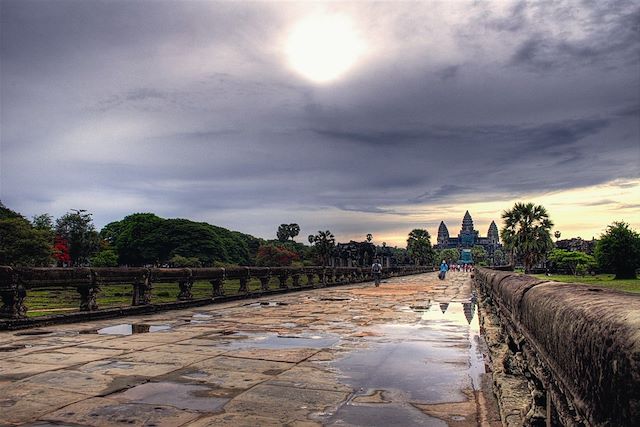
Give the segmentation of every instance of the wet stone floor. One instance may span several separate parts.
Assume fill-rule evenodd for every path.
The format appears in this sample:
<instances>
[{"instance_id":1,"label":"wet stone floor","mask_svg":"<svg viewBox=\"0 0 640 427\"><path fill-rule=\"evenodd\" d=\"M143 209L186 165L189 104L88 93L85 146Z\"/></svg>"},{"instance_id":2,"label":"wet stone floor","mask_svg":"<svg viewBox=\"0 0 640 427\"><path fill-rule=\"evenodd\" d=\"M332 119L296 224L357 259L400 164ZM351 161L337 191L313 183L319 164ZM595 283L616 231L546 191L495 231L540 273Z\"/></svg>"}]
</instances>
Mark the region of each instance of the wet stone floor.
<instances>
[{"instance_id":1,"label":"wet stone floor","mask_svg":"<svg viewBox=\"0 0 640 427\"><path fill-rule=\"evenodd\" d=\"M438 280L435 273L388 279L377 289L371 283L327 288L150 315L0 333L0 425L56 426L322 426L454 426L501 425L489 392L484 391L486 382L476 306L468 273L450 273L445 281Z\"/></svg>"}]
</instances>

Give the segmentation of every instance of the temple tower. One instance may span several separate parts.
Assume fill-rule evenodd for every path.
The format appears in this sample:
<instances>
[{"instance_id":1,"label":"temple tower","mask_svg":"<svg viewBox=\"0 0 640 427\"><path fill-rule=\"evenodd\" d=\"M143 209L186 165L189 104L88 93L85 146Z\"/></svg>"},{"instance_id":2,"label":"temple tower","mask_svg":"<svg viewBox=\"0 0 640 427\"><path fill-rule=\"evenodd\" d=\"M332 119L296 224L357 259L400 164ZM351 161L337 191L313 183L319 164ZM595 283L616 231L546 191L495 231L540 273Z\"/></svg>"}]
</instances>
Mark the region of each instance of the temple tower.
<instances>
[{"instance_id":1,"label":"temple tower","mask_svg":"<svg viewBox=\"0 0 640 427\"><path fill-rule=\"evenodd\" d=\"M465 214L463 219L461 232L463 233L468 232L473 232L474 230L473 219L472 221L471 214L470 216L468 209Z\"/></svg>"},{"instance_id":2,"label":"temple tower","mask_svg":"<svg viewBox=\"0 0 640 427\"><path fill-rule=\"evenodd\" d=\"M437 244L440 245L447 245L448 243L449 237L449 233L447 228L444 222L442 220L441 222L438 229L437 240Z\"/></svg>"},{"instance_id":3,"label":"temple tower","mask_svg":"<svg viewBox=\"0 0 640 427\"><path fill-rule=\"evenodd\" d=\"M492 221L488 230L487 237L490 243L490 244L497 245L499 242L499 234L498 229L495 223L495 221Z\"/></svg>"}]
</instances>

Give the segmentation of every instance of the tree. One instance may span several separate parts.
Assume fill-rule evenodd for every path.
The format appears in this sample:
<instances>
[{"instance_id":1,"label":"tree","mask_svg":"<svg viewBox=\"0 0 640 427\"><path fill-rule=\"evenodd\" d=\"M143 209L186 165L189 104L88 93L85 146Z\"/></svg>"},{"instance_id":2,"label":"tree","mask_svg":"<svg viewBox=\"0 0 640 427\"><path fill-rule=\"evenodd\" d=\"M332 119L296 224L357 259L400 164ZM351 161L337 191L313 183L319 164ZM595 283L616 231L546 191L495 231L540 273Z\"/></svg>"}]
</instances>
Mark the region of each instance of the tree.
<instances>
[{"instance_id":1,"label":"tree","mask_svg":"<svg viewBox=\"0 0 640 427\"><path fill-rule=\"evenodd\" d=\"M60 236L55 236L54 240L53 253L53 257L56 259L58 266L67 266L71 264L71 259L69 253L69 247L68 243L66 239Z\"/></svg>"},{"instance_id":2,"label":"tree","mask_svg":"<svg viewBox=\"0 0 640 427\"><path fill-rule=\"evenodd\" d=\"M553 248L553 243L551 239L550 230L553 226L553 222L549 218L546 209L542 206L531 203L516 203L513 208L502 213L502 218L505 224L501 231L501 237L505 246L510 252L511 261L515 262L516 256L522 259L527 274L535 264L542 260L546 253Z\"/></svg>"},{"instance_id":3,"label":"tree","mask_svg":"<svg viewBox=\"0 0 640 427\"><path fill-rule=\"evenodd\" d=\"M14 216L5 215L5 213L0 213L4 218L0 217L0 265L39 267L45 267L50 265L52 260L52 247L49 234L45 231L33 228L29 221L20 215Z\"/></svg>"},{"instance_id":4,"label":"tree","mask_svg":"<svg viewBox=\"0 0 640 427\"><path fill-rule=\"evenodd\" d=\"M556 238L556 242L561 236L561 232L557 230L554 233L554 237Z\"/></svg>"},{"instance_id":5,"label":"tree","mask_svg":"<svg viewBox=\"0 0 640 427\"><path fill-rule=\"evenodd\" d=\"M98 234L93 224L92 215L84 210L74 210L64 215L56 221L56 235L65 239L68 243L69 249L70 262L72 266L87 265L90 259L99 249L99 239Z\"/></svg>"},{"instance_id":6,"label":"tree","mask_svg":"<svg viewBox=\"0 0 640 427\"><path fill-rule=\"evenodd\" d=\"M460 254L458 250L459 249L450 248L448 249L440 250L438 258L440 259L435 259L434 261L434 265L439 265L442 260L446 260L448 264L449 263L455 263L459 260Z\"/></svg>"},{"instance_id":7,"label":"tree","mask_svg":"<svg viewBox=\"0 0 640 427\"><path fill-rule=\"evenodd\" d=\"M258 250L256 257L256 265L261 266L290 266L293 261L297 261L299 258L298 254L282 246L270 245L262 245Z\"/></svg>"},{"instance_id":8,"label":"tree","mask_svg":"<svg viewBox=\"0 0 640 427\"><path fill-rule=\"evenodd\" d=\"M91 265L94 267L118 267L118 256L114 250L110 249L106 249L99 252L91 258Z\"/></svg>"},{"instance_id":9,"label":"tree","mask_svg":"<svg viewBox=\"0 0 640 427\"><path fill-rule=\"evenodd\" d=\"M605 271L609 271L615 273L615 279L633 279L637 277L635 272L640 266L640 234L634 230L626 222L613 222L613 224L609 225L605 233L601 235L595 250L595 257L600 268Z\"/></svg>"},{"instance_id":10,"label":"tree","mask_svg":"<svg viewBox=\"0 0 640 427\"><path fill-rule=\"evenodd\" d=\"M410 256L417 265L432 265L435 257L435 252L430 243L430 236L427 230L421 229L414 229L409 233L407 241L407 250Z\"/></svg>"},{"instance_id":11,"label":"tree","mask_svg":"<svg viewBox=\"0 0 640 427\"><path fill-rule=\"evenodd\" d=\"M569 270L572 275L576 275L581 272L585 272L595 268L596 265L595 258L581 251L571 251L560 249L553 249L548 258L556 267Z\"/></svg>"},{"instance_id":12,"label":"tree","mask_svg":"<svg viewBox=\"0 0 640 427\"><path fill-rule=\"evenodd\" d=\"M487 255L487 253L484 247L479 245L475 245L471 250L472 256L475 264L482 265L486 265Z\"/></svg>"},{"instance_id":13,"label":"tree","mask_svg":"<svg viewBox=\"0 0 640 427\"><path fill-rule=\"evenodd\" d=\"M500 249L496 249L493 254L493 259L492 261L494 266L498 266L505 265L506 263L506 258L504 252Z\"/></svg>"},{"instance_id":14,"label":"tree","mask_svg":"<svg viewBox=\"0 0 640 427\"><path fill-rule=\"evenodd\" d=\"M370 233L366 235L366 241L370 243L371 242L373 237L372 234L371 235Z\"/></svg>"},{"instance_id":15,"label":"tree","mask_svg":"<svg viewBox=\"0 0 640 427\"><path fill-rule=\"evenodd\" d=\"M291 224L282 224L278 227L277 234L277 239L281 242L285 242L289 240L290 237L292 241L298 235L300 231L300 225L293 223Z\"/></svg>"},{"instance_id":16,"label":"tree","mask_svg":"<svg viewBox=\"0 0 640 427\"><path fill-rule=\"evenodd\" d=\"M197 268L202 267L201 261L196 257L186 257L179 255L175 255L168 261L173 267L186 268Z\"/></svg>"},{"instance_id":17,"label":"tree","mask_svg":"<svg viewBox=\"0 0 640 427\"><path fill-rule=\"evenodd\" d=\"M329 258L335 246L335 238L333 234L328 230L324 231L320 231L315 235L309 235L308 239L310 243L314 245L317 254L320 258L323 266L326 266L328 264Z\"/></svg>"}]
</instances>

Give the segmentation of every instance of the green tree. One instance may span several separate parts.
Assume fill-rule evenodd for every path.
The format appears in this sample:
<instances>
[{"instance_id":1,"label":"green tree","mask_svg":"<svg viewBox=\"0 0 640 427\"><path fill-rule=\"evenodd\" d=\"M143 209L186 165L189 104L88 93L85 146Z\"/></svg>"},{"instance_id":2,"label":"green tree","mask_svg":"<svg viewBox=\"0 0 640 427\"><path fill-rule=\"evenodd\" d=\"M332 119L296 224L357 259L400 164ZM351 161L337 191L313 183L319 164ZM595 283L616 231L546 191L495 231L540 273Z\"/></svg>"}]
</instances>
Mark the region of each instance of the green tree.
<instances>
[{"instance_id":1,"label":"green tree","mask_svg":"<svg viewBox=\"0 0 640 427\"><path fill-rule=\"evenodd\" d=\"M152 213L136 213L126 216L123 220L107 224L101 231L100 236L114 247L118 254L120 264L132 266L138 266L155 263L159 260L164 249L166 259L169 258L169 250L165 249L167 244L162 228L164 220Z\"/></svg>"},{"instance_id":2,"label":"green tree","mask_svg":"<svg viewBox=\"0 0 640 427\"><path fill-rule=\"evenodd\" d=\"M68 243L70 260L72 266L88 265L90 259L99 249L99 236L93 224L92 215L84 210L73 210L57 219L55 233L59 236L65 239Z\"/></svg>"},{"instance_id":3,"label":"green tree","mask_svg":"<svg viewBox=\"0 0 640 427\"><path fill-rule=\"evenodd\" d=\"M570 270L572 275L576 275L580 272L589 270L595 268L596 264L595 258L592 256L580 251L571 251L560 249L553 249L548 258L556 267Z\"/></svg>"},{"instance_id":4,"label":"green tree","mask_svg":"<svg viewBox=\"0 0 640 427\"><path fill-rule=\"evenodd\" d=\"M179 255L175 255L168 261L173 267L186 268L197 268L202 267L201 261L196 257L186 257Z\"/></svg>"},{"instance_id":5,"label":"green tree","mask_svg":"<svg viewBox=\"0 0 640 427\"><path fill-rule=\"evenodd\" d=\"M278 227L277 234L277 239L281 242L287 242L290 237L292 241L299 234L300 230L300 226L295 223L290 224L282 224Z\"/></svg>"},{"instance_id":6,"label":"green tree","mask_svg":"<svg viewBox=\"0 0 640 427\"><path fill-rule=\"evenodd\" d=\"M44 267L49 266L52 262L52 244L49 233L45 231L36 229L23 216L17 216L0 218L0 265L39 267Z\"/></svg>"},{"instance_id":7,"label":"green tree","mask_svg":"<svg viewBox=\"0 0 640 427\"><path fill-rule=\"evenodd\" d=\"M106 249L99 252L91 258L91 266L96 267L118 267L118 256L116 252L112 249Z\"/></svg>"},{"instance_id":8,"label":"green tree","mask_svg":"<svg viewBox=\"0 0 640 427\"><path fill-rule=\"evenodd\" d=\"M439 265L442 260L446 260L448 264L453 263L457 263L459 259L460 255L458 249L448 248L449 249L444 249L439 252L437 259L434 259L434 265Z\"/></svg>"},{"instance_id":9,"label":"green tree","mask_svg":"<svg viewBox=\"0 0 640 427\"><path fill-rule=\"evenodd\" d=\"M553 243L551 239L550 231L554 223L550 220L546 209L542 206L531 203L516 203L513 208L502 213L502 218L505 224L501 231L500 235L505 246L510 252L511 261L515 262L516 256L522 259L526 274L537 263L553 248Z\"/></svg>"},{"instance_id":10,"label":"green tree","mask_svg":"<svg viewBox=\"0 0 640 427\"><path fill-rule=\"evenodd\" d=\"M471 250L472 256L475 264L480 265L486 265L487 257L487 253L484 247L479 245L475 245Z\"/></svg>"},{"instance_id":11,"label":"green tree","mask_svg":"<svg viewBox=\"0 0 640 427\"><path fill-rule=\"evenodd\" d=\"M308 239L311 244L315 246L316 253L320 258L322 265L325 266L327 265L332 252L335 246L335 238L333 234L328 230L324 231L320 231L315 235L309 235Z\"/></svg>"},{"instance_id":12,"label":"green tree","mask_svg":"<svg viewBox=\"0 0 640 427\"><path fill-rule=\"evenodd\" d=\"M431 245L430 236L427 230L421 229L414 229L409 233L407 241L407 252L417 265L432 265L434 262L435 252Z\"/></svg>"},{"instance_id":13,"label":"green tree","mask_svg":"<svg viewBox=\"0 0 640 427\"><path fill-rule=\"evenodd\" d=\"M636 278L636 271L640 266L640 235L625 222L613 222L613 224L609 225L605 233L601 235L595 250L595 257L601 269L615 273L615 279L632 279Z\"/></svg>"},{"instance_id":14,"label":"green tree","mask_svg":"<svg viewBox=\"0 0 640 427\"><path fill-rule=\"evenodd\" d=\"M500 249L496 249L493 254L493 257L492 261L494 266L498 266L505 265L506 263L506 258L504 252Z\"/></svg>"}]
</instances>

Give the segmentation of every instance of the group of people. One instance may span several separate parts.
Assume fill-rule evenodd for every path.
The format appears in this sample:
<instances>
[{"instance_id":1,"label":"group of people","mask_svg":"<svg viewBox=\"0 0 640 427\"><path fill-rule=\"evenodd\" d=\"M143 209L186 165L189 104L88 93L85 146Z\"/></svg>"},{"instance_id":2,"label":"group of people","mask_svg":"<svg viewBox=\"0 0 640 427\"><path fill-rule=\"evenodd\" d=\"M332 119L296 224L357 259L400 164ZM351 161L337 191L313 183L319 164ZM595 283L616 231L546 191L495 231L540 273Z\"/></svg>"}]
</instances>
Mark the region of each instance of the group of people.
<instances>
[{"instance_id":1,"label":"group of people","mask_svg":"<svg viewBox=\"0 0 640 427\"><path fill-rule=\"evenodd\" d=\"M446 262L446 260L443 260L440 266L439 271L439 276L440 280L444 280L446 276L447 271L463 272L467 273L472 272L474 268L472 264L461 264L463 265L453 263L450 267Z\"/></svg>"},{"instance_id":2,"label":"group of people","mask_svg":"<svg viewBox=\"0 0 640 427\"><path fill-rule=\"evenodd\" d=\"M473 271L473 264L462 264L462 265L454 263L449 266L446 261L447 260L442 260L439 270L439 279L444 280L448 271L463 272L467 273ZM379 260L376 259L372 265L371 270L375 285L377 287L380 285L382 269L382 265L381 265Z\"/></svg>"}]
</instances>

